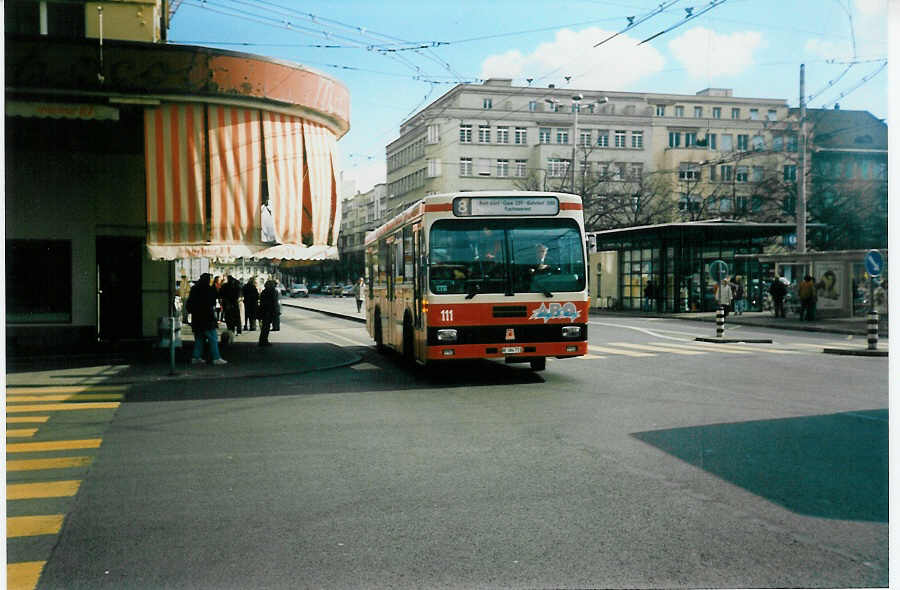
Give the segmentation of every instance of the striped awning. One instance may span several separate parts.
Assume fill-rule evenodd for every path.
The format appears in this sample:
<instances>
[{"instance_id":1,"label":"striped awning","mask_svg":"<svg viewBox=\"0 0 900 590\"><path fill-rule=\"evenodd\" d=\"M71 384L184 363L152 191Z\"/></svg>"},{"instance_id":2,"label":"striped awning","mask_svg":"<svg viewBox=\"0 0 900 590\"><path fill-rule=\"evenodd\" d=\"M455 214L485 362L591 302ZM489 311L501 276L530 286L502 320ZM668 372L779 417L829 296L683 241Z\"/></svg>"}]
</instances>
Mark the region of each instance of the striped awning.
<instances>
[{"instance_id":1,"label":"striped awning","mask_svg":"<svg viewBox=\"0 0 900 590\"><path fill-rule=\"evenodd\" d=\"M226 259L242 257L292 259L337 259L337 240L341 210L337 193L336 136L325 126L299 117L245 108L216 105L168 104L145 110L145 153L147 176L147 247L152 259L168 259L199 257ZM272 228L266 225L271 212Z\"/></svg>"}]
</instances>

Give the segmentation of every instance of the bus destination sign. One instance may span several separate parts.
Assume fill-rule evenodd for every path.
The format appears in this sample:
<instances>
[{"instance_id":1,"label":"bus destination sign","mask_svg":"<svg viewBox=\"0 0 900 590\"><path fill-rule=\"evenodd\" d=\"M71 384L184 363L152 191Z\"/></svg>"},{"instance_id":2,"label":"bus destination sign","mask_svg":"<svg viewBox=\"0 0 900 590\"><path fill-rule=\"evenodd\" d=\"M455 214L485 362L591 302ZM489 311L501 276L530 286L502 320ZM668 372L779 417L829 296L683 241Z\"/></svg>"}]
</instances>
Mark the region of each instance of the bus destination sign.
<instances>
[{"instance_id":1,"label":"bus destination sign","mask_svg":"<svg viewBox=\"0 0 900 590\"><path fill-rule=\"evenodd\" d=\"M550 216L559 214L559 200L553 197L460 197L453 200L453 211L456 216L466 217L477 216L522 216L545 215Z\"/></svg>"}]
</instances>

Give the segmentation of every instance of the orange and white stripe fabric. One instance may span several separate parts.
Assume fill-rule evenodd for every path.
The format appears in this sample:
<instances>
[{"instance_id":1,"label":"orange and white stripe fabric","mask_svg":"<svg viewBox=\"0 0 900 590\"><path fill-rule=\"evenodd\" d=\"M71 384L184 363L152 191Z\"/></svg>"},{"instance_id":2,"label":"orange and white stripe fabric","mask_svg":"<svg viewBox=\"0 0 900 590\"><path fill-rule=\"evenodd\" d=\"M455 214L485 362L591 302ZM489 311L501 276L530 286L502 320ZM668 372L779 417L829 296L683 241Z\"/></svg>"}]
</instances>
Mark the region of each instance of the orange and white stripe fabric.
<instances>
[{"instance_id":1,"label":"orange and white stripe fabric","mask_svg":"<svg viewBox=\"0 0 900 590\"><path fill-rule=\"evenodd\" d=\"M303 125L302 119L278 113L264 112L262 117L266 159L267 182L269 202L273 214L276 242L283 244L299 244L303 243L301 228L301 200L304 190L304 164Z\"/></svg>"},{"instance_id":2,"label":"orange and white stripe fabric","mask_svg":"<svg viewBox=\"0 0 900 590\"><path fill-rule=\"evenodd\" d=\"M210 160L210 192L211 214L210 241L214 244L227 244L256 246L255 250L261 248L261 151L259 110L212 105L208 109ZM237 251L232 255L241 255Z\"/></svg>"},{"instance_id":3,"label":"orange and white stripe fabric","mask_svg":"<svg viewBox=\"0 0 900 590\"><path fill-rule=\"evenodd\" d=\"M341 213L335 172L336 142L334 134L324 126L308 120L304 120L304 138L307 156L306 169L308 173L312 216L312 245L335 245L338 235Z\"/></svg>"},{"instance_id":4,"label":"orange and white stripe fabric","mask_svg":"<svg viewBox=\"0 0 900 590\"><path fill-rule=\"evenodd\" d=\"M201 244L207 241L205 195L206 163L206 132L203 105L164 105L157 108L145 110L145 152L147 217L148 229L147 242L149 247L163 247L178 244Z\"/></svg>"}]
</instances>

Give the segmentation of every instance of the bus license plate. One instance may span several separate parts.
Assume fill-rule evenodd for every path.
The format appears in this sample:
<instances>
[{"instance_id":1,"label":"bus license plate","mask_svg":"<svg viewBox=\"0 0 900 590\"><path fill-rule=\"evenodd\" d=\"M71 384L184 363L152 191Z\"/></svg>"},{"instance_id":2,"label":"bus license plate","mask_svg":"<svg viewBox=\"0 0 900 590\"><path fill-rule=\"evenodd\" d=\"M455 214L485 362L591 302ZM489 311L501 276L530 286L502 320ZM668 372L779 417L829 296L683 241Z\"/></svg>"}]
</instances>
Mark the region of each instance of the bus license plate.
<instances>
[{"instance_id":1,"label":"bus license plate","mask_svg":"<svg viewBox=\"0 0 900 590\"><path fill-rule=\"evenodd\" d=\"M522 353L525 349L521 346L510 346L506 347L502 347L500 351L504 354L515 354Z\"/></svg>"}]
</instances>

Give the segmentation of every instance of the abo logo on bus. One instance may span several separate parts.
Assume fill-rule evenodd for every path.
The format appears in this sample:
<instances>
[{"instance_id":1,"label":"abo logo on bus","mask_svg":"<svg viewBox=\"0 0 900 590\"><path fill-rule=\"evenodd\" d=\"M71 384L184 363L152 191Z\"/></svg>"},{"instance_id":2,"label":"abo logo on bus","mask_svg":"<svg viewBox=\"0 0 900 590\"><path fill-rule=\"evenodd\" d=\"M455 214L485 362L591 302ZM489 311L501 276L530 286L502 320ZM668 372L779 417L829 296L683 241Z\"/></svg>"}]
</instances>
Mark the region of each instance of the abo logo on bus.
<instances>
[{"instance_id":1,"label":"abo logo on bus","mask_svg":"<svg viewBox=\"0 0 900 590\"><path fill-rule=\"evenodd\" d=\"M556 303L551 303L549 306L543 303L533 311L529 319L535 320L541 318L545 324L552 319L560 319L558 318L568 319L573 322L580 317L580 312L572 301L564 304Z\"/></svg>"}]
</instances>

